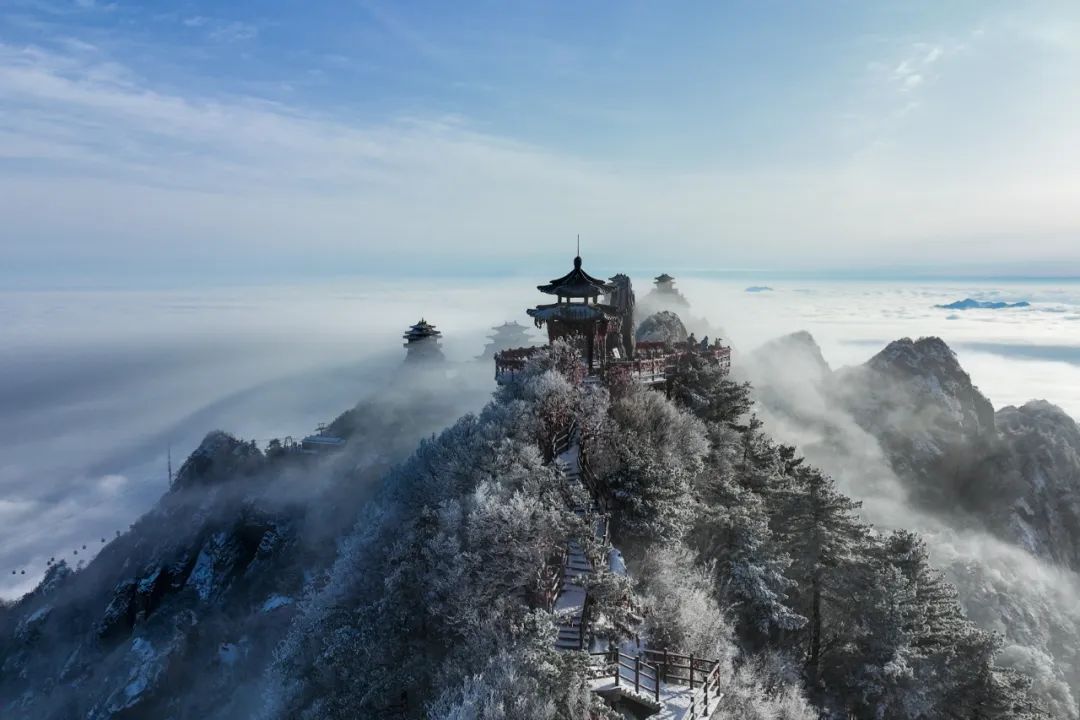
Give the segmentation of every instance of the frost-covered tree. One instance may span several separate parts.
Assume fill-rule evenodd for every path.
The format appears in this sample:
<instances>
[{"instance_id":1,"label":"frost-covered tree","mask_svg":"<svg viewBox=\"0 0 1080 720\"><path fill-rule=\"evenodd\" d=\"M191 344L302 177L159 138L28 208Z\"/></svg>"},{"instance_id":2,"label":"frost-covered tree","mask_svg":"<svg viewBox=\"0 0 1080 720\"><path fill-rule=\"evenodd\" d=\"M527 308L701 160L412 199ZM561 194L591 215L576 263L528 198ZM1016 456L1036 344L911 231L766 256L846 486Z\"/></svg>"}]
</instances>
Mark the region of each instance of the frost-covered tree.
<instances>
[{"instance_id":1,"label":"frost-covered tree","mask_svg":"<svg viewBox=\"0 0 1080 720\"><path fill-rule=\"evenodd\" d=\"M718 662L721 666L718 675L719 691L724 698L714 712L713 718L751 718L797 720L810 720L818 715L802 695L800 673L791 670L789 661L777 654L767 654L751 657L743 656L733 638L733 631L713 592L713 577L708 568L695 565L693 551L685 547L669 545L650 554L640 565L641 590L647 610L644 626L650 646L667 648L672 651Z\"/></svg>"},{"instance_id":2,"label":"frost-covered tree","mask_svg":"<svg viewBox=\"0 0 1080 720\"><path fill-rule=\"evenodd\" d=\"M615 720L618 716L596 695L591 692L587 682L588 670L586 657L576 653L560 653L548 645L535 643L530 646L516 649L512 652L504 650L493 654L480 672L466 678L458 685L445 688L433 703L426 716L431 720L558 720L562 718L586 718L600 720Z\"/></svg>"},{"instance_id":3,"label":"frost-covered tree","mask_svg":"<svg viewBox=\"0 0 1080 720\"><path fill-rule=\"evenodd\" d=\"M667 392L674 401L688 409L705 422L725 423L736 423L748 413L752 405L749 384L732 381L722 370L704 355L692 352L682 355L668 378Z\"/></svg>"},{"instance_id":4,"label":"frost-covered tree","mask_svg":"<svg viewBox=\"0 0 1080 720\"><path fill-rule=\"evenodd\" d=\"M636 388L611 403L609 420L599 433L592 465L600 476L602 491L610 500L616 533L630 540L644 542L676 539L687 531L692 514L692 482L703 469L708 447L704 426L659 394L643 388Z\"/></svg>"},{"instance_id":5,"label":"frost-covered tree","mask_svg":"<svg viewBox=\"0 0 1080 720\"><path fill-rule=\"evenodd\" d=\"M437 437L423 442L413 457L388 478L384 491L347 540L324 586L308 600L294 629L279 652L272 715L327 719L374 715L400 704L403 692L408 699L408 717L419 717L425 705L447 688L462 687L484 673L489 659L504 651L514 654L554 638L551 618L535 613L542 568L573 538L589 533L572 511L554 469L544 461L535 432L567 389L558 372L544 369L514 395L508 393L476 416L467 416Z\"/></svg>"}]
</instances>

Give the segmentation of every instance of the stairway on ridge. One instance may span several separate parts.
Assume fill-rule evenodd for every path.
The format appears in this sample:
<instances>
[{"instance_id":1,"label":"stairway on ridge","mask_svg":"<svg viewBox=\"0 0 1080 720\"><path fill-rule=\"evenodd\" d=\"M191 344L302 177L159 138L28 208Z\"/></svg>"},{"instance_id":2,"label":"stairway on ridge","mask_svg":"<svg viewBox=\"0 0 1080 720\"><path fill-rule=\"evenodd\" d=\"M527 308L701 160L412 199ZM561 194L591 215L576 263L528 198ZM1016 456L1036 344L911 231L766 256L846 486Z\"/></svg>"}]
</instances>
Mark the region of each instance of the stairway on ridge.
<instances>
[{"instance_id":1,"label":"stairway on ridge","mask_svg":"<svg viewBox=\"0 0 1080 720\"><path fill-rule=\"evenodd\" d=\"M559 650L584 650L583 617L587 595L584 584L595 569L578 541L569 541L563 569L562 587L556 600L554 610L557 616L558 634L555 645ZM569 447L557 456L555 462L567 483L581 485L580 443L575 431L570 438ZM579 506L572 509L581 519L596 511L596 507ZM594 530L599 538L603 538L603 524L599 521Z\"/></svg>"}]
</instances>

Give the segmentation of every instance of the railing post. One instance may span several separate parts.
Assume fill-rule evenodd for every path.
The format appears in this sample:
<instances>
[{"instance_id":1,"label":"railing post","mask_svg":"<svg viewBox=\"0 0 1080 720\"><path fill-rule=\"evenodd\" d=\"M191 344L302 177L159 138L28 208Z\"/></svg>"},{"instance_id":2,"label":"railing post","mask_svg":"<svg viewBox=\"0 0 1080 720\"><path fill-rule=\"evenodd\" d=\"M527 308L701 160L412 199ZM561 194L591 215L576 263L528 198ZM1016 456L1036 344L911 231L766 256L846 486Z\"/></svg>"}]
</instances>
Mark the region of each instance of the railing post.
<instances>
[{"instance_id":1,"label":"railing post","mask_svg":"<svg viewBox=\"0 0 1080 720\"><path fill-rule=\"evenodd\" d=\"M615 684L617 688L620 684L621 668L620 664L621 660L617 646L611 649L611 654L614 661L615 673Z\"/></svg>"},{"instance_id":2,"label":"railing post","mask_svg":"<svg viewBox=\"0 0 1080 720\"><path fill-rule=\"evenodd\" d=\"M640 692L640 656L635 656L634 676L635 692Z\"/></svg>"},{"instance_id":3,"label":"railing post","mask_svg":"<svg viewBox=\"0 0 1080 720\"><path fill-rule=\"evenodd\" d=\"M664 675L665 680L669 679L668 678L669 672L669 664L668 651L665 647L663 659Z\"/></svg>"},{"instance_id":4,"label":"railing post","mask_svg":"<svg viewBox=\"0 0 1080 720\"><path fill-rule=\"evenodd\" d=\"M708 718L709 706L709 677L707 674L704 686L704 716Z\"/></svg>"},{"instance_id":5,"label":"railing post","mask_svg":"<svg viewBox=\"0 0 1080 720\"><path fill-rule=\"evenodd\" d=\"M654 684L654 698L658 705L660 702L660 675L659 668L654 668L654 673L655 677Z\"/></svg>"},{"instance_id":6,"label":"railing post","mask_svg":"<svg viewBox=\"0 0 1080 720\"><path fill-rule=\"evenodd\" d=\"M692 691L694 688L694 657L692 652L689 657L689 686Z\"/></svg>"}]
</instances>

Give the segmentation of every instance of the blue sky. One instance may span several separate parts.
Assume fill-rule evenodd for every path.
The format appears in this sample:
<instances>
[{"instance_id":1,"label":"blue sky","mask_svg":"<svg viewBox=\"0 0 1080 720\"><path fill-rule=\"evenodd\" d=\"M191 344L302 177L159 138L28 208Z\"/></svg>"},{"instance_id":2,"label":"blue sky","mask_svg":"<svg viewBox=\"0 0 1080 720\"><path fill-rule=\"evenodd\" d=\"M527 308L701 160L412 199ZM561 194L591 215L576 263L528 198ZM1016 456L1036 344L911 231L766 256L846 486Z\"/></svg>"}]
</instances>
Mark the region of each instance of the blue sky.
<instances>
[{"instance_id":1,"label":"blue sky","mask_svg":"<svg viewBox=\"0 0 1080 720\"><path fill-rule=\"evenodd\" d=\"M100 0L6 0L0 11L0 282L30 284L216 279L234 281L284 276L399 272L419 275L526 270L568 255L579 232L588 258L622 268L824 270L946 269L951 273L1080 275L1080 7L1074 3L910 2L549 3L335 2L138 3Z\"/></svg>"}]
</instances>

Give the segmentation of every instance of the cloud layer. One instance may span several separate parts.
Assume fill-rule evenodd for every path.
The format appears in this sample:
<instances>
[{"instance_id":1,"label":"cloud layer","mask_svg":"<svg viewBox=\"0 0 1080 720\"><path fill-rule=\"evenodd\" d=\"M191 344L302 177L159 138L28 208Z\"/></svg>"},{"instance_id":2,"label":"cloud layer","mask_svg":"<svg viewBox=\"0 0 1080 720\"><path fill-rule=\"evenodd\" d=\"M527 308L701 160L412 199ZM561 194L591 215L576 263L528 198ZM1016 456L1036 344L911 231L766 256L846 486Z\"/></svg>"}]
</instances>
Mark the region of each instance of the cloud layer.
<instances>
[{"instance_id":1,"label":"cloud layer","mask_svg":"<svg viewBox=\"0 0 1080 720\"><path fill-rule=\"evenodd\" d=\"M51 555L75 561L98 543L146 511L166 487L166 452L171 444L176 467L209 429L223 429L264 444L270 437L301 436L359 401L402 356L400 333L422 316L439 326L448 358L463 363L480 354L490 327L512 319L532 327L523 310L541 300L534 286L570 267L563 255L538 264L531 277L497 280L359 279L330 283L174 291L24 291L0 293L0 313L6 320L6 343L0 355L0 433L9 441L0 461L0 595L29 589ZM973 379L998 407L1042 396L1080 418L1080 347L1064 343L1080 318L1080 286L796 282L770 279L771 292L747 293L745 279L721 281L686 276L677 280L697 315L704 316L743 353L781 334L803 329L812 331L832 367L862 362L895 337L939 334L955 347ZM1033 301L1027 309L970 311L957 320L934 305L968 296ZM589 262L586 269L607 276L620 267ZM647 291L652 274L635 276L639 298ZM477 371L487 377L492 369L485 363Z\"/></svg>"}]
</instances>

